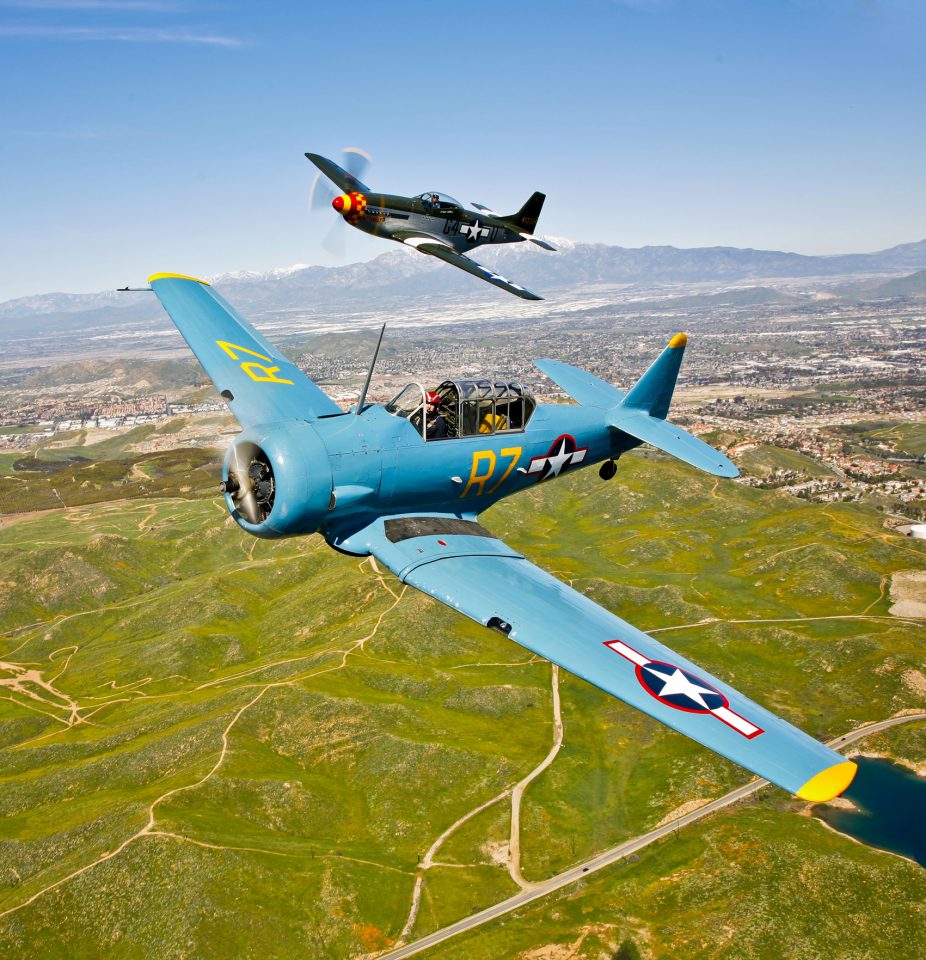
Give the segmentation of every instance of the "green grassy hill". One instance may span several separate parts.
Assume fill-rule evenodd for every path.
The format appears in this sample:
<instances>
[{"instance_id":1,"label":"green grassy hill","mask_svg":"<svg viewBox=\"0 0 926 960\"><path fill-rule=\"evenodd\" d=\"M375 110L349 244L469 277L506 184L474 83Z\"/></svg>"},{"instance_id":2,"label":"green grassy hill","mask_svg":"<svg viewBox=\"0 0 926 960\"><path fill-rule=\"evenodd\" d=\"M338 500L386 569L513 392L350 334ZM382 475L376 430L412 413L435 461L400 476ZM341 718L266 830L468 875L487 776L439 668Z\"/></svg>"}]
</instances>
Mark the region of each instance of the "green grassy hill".
<instances>
[{"instance_id":1,"label":"green grassy hill","mask_svg":"<svg viewBox=\"0 0 926 960\"><path fill-rule=\"evenodd\" d=\"M193 359L179 359L157 360L124 358L113 360L84 358L80 360L48 367L23 379L19 385L26 388L35 387L45 390L49 387L98 382L109 379L115 387L141 393L175 391L180 389L206 385L208 381L203 371Z\"/></svg>"},{"instance_id":2,"label":"green grassy hill","mask_svg":"<svg viewBox=\"0 0 926 960\"><path fill-rule=\"evenodd\" d=\"M176 470L176 450L155 490L118 500L124 462L117 458L85 501L3 525L0 536L0 937L10 957L361 957L396 941L409 915L419 862L432 843L457 820L508 789L545 757L552 739L551 669L516 645L379 573L374 564L335 554L317 538L268 543L244 536L211 493L207 463ZM887 532L875 512L850 504L820 506L702 476L663 458L631 455L610 484L588 471L536 489L490 511L483 522L539 564L725 679L820 738L924 703L905 675L922 668L922 623L890 617L887 584L892 570L926 568L925 547ZM835 835L777 789L651 849L636 864L618 867L424 956L447 958L512 958L546 945L579 944L549 957L609 957L628 938L648 957L873 957L885 942L897 958L924 954L926 873L911 864ZM522 870L537 881L596 851L650 828L685 802L719 796L750 775L566 674L560 674L565 744L552 766L528 787L522 811ZM492 856L508 838L510 802L505 796L468 820L442 845L424 879L414 937L513 894L518 888ZM894 754L926 762L926 737L907 728L882 738Z\"/></svg>"},{"instance_id":3,"label":"green grassy hill","mask_svg":"<svg viewBox=\"0 0 926 960\"><path fill-rule=\"evenodd\" d=\"M791 471L810 478L833 478L834 472L821 462L798 452L781 447L762 444L741 454L737 459L740 469L751 474L765 478L771 476L776 470Z\"/></svg>"}]
</instances>

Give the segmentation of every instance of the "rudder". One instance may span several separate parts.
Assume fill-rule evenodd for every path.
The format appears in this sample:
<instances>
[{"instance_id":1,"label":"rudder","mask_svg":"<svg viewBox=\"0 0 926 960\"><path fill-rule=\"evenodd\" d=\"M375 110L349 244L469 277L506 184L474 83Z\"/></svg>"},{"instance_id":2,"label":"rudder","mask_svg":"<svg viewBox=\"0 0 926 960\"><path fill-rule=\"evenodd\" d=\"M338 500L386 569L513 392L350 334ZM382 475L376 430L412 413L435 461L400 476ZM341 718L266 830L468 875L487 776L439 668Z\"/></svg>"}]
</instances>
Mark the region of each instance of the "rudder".
<instances>
[{"instance_id":1,"label":"rudder","mask_svg":"<svg viewBox=\"0 0 926 960\"><path fill-rule=\"evenodd\" d=\"M501 218L506 221L515 224L519 232L530 234L534 233L546 196L540 192L535 192L517 213Z\"/></svg>"},{"instance_id":2,"label":"rudder","mask_svg":"<svg viewBox=\"0 0 926 960\"><path fill-rule=\"evenodd\" d=\"M625 408L641 410L653 417L664 420L668 413L687 342L687 334L679 333L672 338L663 352L631 389L621 405Z\"/></svg>"}]
</instances>

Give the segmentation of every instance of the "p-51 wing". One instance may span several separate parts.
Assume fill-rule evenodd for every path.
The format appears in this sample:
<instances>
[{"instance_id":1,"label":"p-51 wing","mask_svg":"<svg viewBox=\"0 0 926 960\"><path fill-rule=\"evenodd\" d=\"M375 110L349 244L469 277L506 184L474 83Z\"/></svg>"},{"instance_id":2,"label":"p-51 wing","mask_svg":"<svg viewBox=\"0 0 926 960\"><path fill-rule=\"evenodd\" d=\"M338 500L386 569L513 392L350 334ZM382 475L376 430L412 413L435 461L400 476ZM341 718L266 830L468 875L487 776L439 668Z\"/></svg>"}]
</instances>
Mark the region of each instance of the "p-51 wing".
<instances>
[{"instance_id":1,"label":"p-51 wing","mask_svg":"<svg viewBox=\"0 0 926 960\"><path fill-rule=\"evenodd\" d=\"M250 325L206 282L182 275L162 273L149 277L152 289L242 426L246 426L292 419L313 420L320 416L342 414L342 409Z\"/></svg>"},{"instance_id":2,"label":"p-51 wing","mask_svg":"<svg viewBox=\"0 0 926 960\"><path fill-rule=\"evenodd\" d=\"M306 152L305 156L327 177L339 187L345 193L357 192L370 193L370 188L351 173L332 161L317 154Z\"/></svg>"},{"instance_id":3,"label":"p-51 wing","mask_svg":"<svg viewBox=\"0 0 926 960\"><path fill-rule=\"evenodd\" d=\"M354 553L366 548L402 580L482 624L501 630L512 640L803 799L821 803L841 793L852 780L857 766L750 700L726 684L543 571L472 521L445 515L381 518L343 542Z\"/></svg>"},{"instance_id":4,"label":"p-51 wing","mask_svg":"<svg viewBox=\"0 0 926 960\"><path fill-rule=\"evenodd\" d=\"M523 299L536 301L544 299L525 288L479 264L465 255L458 253L450 247L427 235L407 233L395 233L394 238L421 252L440 259L511 293Z\"/></svg>"}]
</instances>

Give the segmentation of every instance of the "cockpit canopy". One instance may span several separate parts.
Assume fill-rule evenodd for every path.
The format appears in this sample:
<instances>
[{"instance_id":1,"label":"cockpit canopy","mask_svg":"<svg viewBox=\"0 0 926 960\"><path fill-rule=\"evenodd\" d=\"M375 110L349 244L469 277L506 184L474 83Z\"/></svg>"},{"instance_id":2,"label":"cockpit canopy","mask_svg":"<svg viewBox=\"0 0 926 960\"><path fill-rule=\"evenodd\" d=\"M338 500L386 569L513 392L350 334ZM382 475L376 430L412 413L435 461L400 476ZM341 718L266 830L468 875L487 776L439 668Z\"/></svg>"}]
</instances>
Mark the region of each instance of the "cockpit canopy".
<instances>
[{"instance_id":1,"label":"cockpit canopy","mask_svg":"<svg viewBox=\"0 0 926 960\"><path fill-rule=\"evenodd\" d=\"M420 195L419 198L425 205L433 209L446 211L456 209L462 207L461 202L448 195L435 191L429 191Z\"/></svg>"},{"instance_id":2,"label":"cockpit canopy","mask_svg":"<svg viewBox=\"0 0 926 960\"><path fill-rule=\"evenodd\" d=\"M442 436L428 436L434 430L429 431L425 389L419 383L409 383L386 407L387 412L408 419L427 439L446 439L500 433L522 432L525 428L537 404L531 392L516 380L470 380L445 380L434 392L440 397L435 411L445 421L446 429Z\"/></svg>"}]
</instances>

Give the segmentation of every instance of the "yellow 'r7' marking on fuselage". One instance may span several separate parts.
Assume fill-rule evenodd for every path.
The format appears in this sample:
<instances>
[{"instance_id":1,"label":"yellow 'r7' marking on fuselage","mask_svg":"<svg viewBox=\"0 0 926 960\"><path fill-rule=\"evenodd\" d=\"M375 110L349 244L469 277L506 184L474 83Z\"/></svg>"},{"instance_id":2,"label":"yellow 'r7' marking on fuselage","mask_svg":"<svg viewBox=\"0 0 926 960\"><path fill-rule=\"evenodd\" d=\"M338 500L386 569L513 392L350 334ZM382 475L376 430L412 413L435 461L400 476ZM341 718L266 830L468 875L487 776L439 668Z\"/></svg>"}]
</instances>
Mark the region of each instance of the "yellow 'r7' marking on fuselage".
<instances>
[{"instance_id":1,"label":"yellow 'r7' marking on fuselage","mask_svg":"<svg viewBox=\"0 0 926 960\"><path fill-rule=\"evenodd\" d=\"M293 381L277 377L276 373L282 368L278 366L265 366L254 361L244 361L240 363L242 370L253 380L257 382L272 382L292 385ZM230 357L234 360L239 361L239 353L247 354L272 363L272 358L263 354L241 346L224 341L216 340L217 345ZM263 376L255 371L263 371Z\"/></svg>"},{"instance_id":2,"label":"yellow 'r7' marking on fuselage","mask_svg":"<svg viewBox=\"0 0 926 960\"><path fill-rule=\"evenodd\" d=\"M501 457L511 457L510 462L501 478L488 492L491 494L501 486L511 473L520 458L522 451L522 447L513 447L509 448L503 448L500 452Z\"/></svg>"},{"instance_id":3,"label":"yellow 'r7' marking on fuselage","mask_svg":"<svg viewBox=\"0 0 926 960\"><path fill-rule=\"evenodd\" d=\"M470 477L460 497L466 497L472 487L476 486L476 495L481 496L485 491L485 485L494 477L497 463L496 453L491 450L477 450L473 454ZM508 465L499 481L489 489L488 493L492 493L499 488L512 472L522 452L522 447L502 448L500 455L511 459ZM484 460L488 466L484 472L480 472L480 464Z\"/></svg>"},{"instance_id":4,"label":"yellow 'r7' marking on fuselage","mask_svg":"<svg viewBox=\"0 0 926 960\"><path fill-rule=\"evenodd\" d=\"M477 486L477 496L483 495L485 484L494 474L496 463L495 453L491 450L480 450L473 453L470 477L460 497L466 497L473 485ZM478 466L481 460L488 461L488 471L482 474L478 473Z\"/></svg>"}]
</instances>

